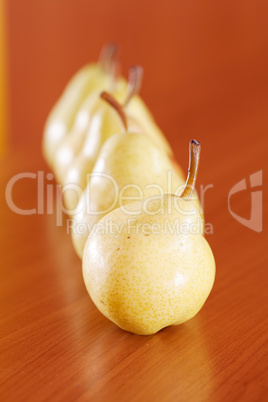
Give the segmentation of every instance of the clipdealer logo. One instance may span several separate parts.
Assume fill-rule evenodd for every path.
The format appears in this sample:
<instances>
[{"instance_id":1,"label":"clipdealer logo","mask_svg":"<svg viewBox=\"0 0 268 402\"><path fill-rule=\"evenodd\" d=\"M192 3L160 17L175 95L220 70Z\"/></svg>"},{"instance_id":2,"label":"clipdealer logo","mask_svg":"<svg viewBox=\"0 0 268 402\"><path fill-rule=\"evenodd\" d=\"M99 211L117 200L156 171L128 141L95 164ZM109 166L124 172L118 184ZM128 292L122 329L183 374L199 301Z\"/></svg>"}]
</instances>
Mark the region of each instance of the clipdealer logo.
<instances>
[{"instance_id":1,"label":"clipdealer logo","mask_svg":"<svg viewBox=\"0 0 268 402\"><path fill-rule=\"evenodd\" d=\"M258 233L262 232L263 228L263 192L260 188L262 185L263 172L260 170L249 176L250 189L254 189L251 192L251 203L250 218L248 219L240 216L236 213L232 211L230 204L231 198L233 195L246 190L247 188L246 177L234 185L229 192L228 199L228 208L231 215L234 219L244 226Z\"/></svg>"},{"instance_id":2,"label":"clipdealer logo","mask_svg":"<svg viewBox=\"0 0 268 402\"><path fill-rule=\"evenodd\" d=\"M78 198L84 193L82 189L72 188L71 184L63 187L58 184L50 183L55 178L52 173L45 174L42 170L36 173L30 172L22 172L11 177L6 186L5 193L6 202L9 208L15 213L21 215L25 215L46 214L51 215L56 212L56 226L62 226L63 222L63 214L69 214L74 212L65 208L63 201L63 193L66 191L74 191ZM249 176L249 186L251 190L251 199L250 218L247 219L234 212L231 208L231 199L235 194L247 190L247 180L244 178L234 185L228 193L228 211L233 218L242 225L255 232L261 233L263 229L263 192L261 187L263 183L263 171L259 170ZM37 204L35 208L27 209L22 209L14 202L13 195L14 186L21 180L29 179L34 180L37 187ZM199 197L201 204L204 210L205 198L205 193L210 189L214 188L213 183L205 186L200 185ZM115 184L115 193L120 197L119 191L116 185L114 178L107 175L104 177L109 179ZM204 233L209 234L213 234L213 228L212 227ZM244 196L248 196L247 192ZM120 191L125 191L122 188Z\"/></svg>"}]
</instances>

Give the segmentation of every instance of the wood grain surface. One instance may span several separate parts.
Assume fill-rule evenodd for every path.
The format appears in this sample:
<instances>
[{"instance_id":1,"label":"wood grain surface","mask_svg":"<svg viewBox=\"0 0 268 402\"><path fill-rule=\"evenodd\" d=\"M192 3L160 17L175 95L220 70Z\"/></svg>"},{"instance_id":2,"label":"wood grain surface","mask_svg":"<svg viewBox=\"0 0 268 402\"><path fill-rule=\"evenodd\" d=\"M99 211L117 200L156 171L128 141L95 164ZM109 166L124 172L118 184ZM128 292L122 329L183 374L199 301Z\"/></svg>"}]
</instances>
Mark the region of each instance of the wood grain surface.
<instances>
[{"instance_id":1,"label":"wood grain surface","mask_svg":"<svg viewBox=\"0 0 268 402\"><path fill-rule=\"evenodd\" d=\"M266 1L186 2L145 2L101 1L97 2L41 1L9 2L10 124L10 145L0 163L1 206L0 211L0 393L2 401L198 401L243 401L256 402L268 400L267 333L267 284L268 278L267 239L267 186L268 112L267 5ZM215 285L204 307L196 317L181 326L167 328L152 336L137 336L121 330L101 315L91 301L83 284L80 261L75 254L64 218L61 226L57 226L56 211L57 206L56 183L46 178L49 170L41 156L41 136L45 117L69 77L88 59L93 60L102 43L111 38L122 43L123 72L132 61L145 65L145 79L142 93L171 143L178 161L186 172L189 140L194 137L202 142L202 153L197 187L211 185L205 195L205 218L214 231L206 236L214 252L217 270ZM43 213L24 216L11 211L5 199L5 189L10 179L21 172L44 173L45 212L47 207L46 196L53 189L53 214ZM247 189L232 196L230 206L232 212L249 220L251 211L250 175L260 170L263 174L263 184L255 188L263 193L263 229L259 233L241 224L232 216L228 207L228 195L233 186L242 179L246 179ZM13 190L13 201L18 207L26 209L36 208L43 189L33 177L16 181Z\"/></svg>"}]
</instances>

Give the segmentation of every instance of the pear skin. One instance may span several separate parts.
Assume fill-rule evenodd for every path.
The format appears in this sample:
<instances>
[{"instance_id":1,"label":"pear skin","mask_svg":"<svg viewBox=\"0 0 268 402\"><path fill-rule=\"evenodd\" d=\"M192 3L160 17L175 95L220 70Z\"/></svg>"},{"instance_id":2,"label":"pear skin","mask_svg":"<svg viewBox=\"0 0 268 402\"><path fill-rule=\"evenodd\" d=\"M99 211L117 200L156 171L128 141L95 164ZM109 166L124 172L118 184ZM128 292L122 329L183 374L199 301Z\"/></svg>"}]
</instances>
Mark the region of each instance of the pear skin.
<instances>
[{"instance_id":1,"label":"pear skin","mask_svg":"<svg viewBox=\"0 0 268 402\"><path fill-rule=\"evenodd\" d=\"M215 275L215 261L211 250L201 231L197 230L201 217L198 210L192 202L173 195L164 195L151 200L138 201L128 205L128 212L124 211L122 207L114 210L105 216L99 223L99 227L88 238L84 249L83 260L83 276L86 287L93 301L101 313L121 328L130 332L141 335L151 335L168 326L180 324L194 317L203 306L213 286Z\"/></svg>"}]
</instances>

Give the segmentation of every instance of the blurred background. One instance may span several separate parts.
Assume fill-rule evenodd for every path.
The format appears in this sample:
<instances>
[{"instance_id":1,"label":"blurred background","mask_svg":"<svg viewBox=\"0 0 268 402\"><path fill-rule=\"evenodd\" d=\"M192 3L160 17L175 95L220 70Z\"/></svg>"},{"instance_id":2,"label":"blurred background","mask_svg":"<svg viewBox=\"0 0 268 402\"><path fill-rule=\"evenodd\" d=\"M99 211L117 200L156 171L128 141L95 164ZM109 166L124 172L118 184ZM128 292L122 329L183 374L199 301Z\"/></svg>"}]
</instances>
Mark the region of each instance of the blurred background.
<instances>
[{"instance_id":1,"label":"blurred background","mask_svg":"<svg viewBox=\"0 0 268 402\"><path fill-rule=\"evenodd\" d=\"M87 62L96 60L101 47L107 41L116 41L120 46L123 71L126 76L129 65L136 63L143 65L145 72L141 93L159 124L173 145L175 153L187 164L187 152L180 153L178 145L182 139L186 144L191 137L208 140L229 141L229 146L239 146L235 135L238 120L242 131L241 118L245 123L245 128L250 126L250 114L262 113L259 124L249 128L253 134L267 135L268 119L264 119L263 111L268 109L268 53L267 0L227 0L223 1L205 0L165 0L127 0L0 0L0 19L1 23L0 56L1 147L24 148L34 147L40 154L41 135L46 117L72 75Z\"/></svg>"}]
</instances>

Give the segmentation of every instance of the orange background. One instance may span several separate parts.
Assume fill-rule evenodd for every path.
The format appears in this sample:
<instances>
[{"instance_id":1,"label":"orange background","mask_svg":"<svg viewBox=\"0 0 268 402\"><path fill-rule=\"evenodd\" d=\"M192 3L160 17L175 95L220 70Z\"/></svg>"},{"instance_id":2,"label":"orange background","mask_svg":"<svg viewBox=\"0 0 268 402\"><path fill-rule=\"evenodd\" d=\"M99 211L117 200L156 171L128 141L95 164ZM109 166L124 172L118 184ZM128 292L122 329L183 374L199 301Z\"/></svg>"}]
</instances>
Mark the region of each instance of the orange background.
<instances>
[{"instance_id":1,"label":"orange background","mask_svg":"<svg viewBox=\"0 0 268 402\"><path fill-rule=\"evenodd\" d=\"M248 115L250 109L268 108L268 54L267 50L268 36L267 20L268 4L266 0L250 1L179 0L155 1L137 0L133 1L117 0L78 0L74 1L60 0L15 0L7 2L8 32L8 49L10 100L11 139L12 145L19 146L34 143L39 148L44 122L49 111L70 78L82 65L97 58L99 50L105 42L113 40L120 44L123 71L126 75L129 64L138 63L144 66L145 72L142 94L154 114L157 121L170 140L178 157L183 157L177 148L179 139L186 142L192 137L220 142L219 138L214 137L213 131L221 130L235 146L235 131L230 130L230 125L235 128L236 120ZM267 128L267 121L260 124Z\"/></svg>"},{"instance_id":2,"label":"orange background","mask_svg":"<svg viewBox=\"0 0 268 402\"><path fill-rule=\"evenodd\" d=\"M7 56L7 52L6 45L7 47L6 34L6 11L4 1L0 0L0 156L2 155L5 148L5 144L7 132Z\"/></svg>"}]
</instances>

